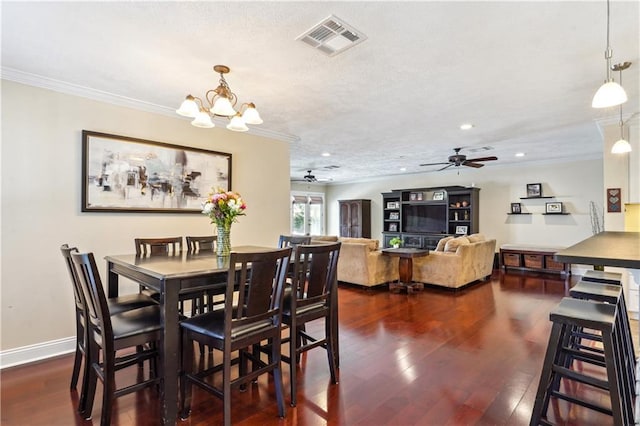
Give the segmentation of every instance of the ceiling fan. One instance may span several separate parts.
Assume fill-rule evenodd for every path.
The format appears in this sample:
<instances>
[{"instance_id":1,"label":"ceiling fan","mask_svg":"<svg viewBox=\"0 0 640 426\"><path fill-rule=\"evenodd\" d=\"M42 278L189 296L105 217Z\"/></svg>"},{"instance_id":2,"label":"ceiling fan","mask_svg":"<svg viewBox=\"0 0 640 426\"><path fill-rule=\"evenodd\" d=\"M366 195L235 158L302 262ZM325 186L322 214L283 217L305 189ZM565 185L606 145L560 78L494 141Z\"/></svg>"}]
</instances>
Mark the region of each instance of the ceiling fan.
<instances>
[{"instance_id":1,"label":"ceiling fan","mask_svg":"<svg viewBox=\"0 0 640 426\"><path fill-rule=\"evenodd\" d=\"M459 153L462 148L454 148L455 154L450 156L449 157L447 162L432 163L428 163L420 164L420 166L424 166L441 165L446 164L446 166L437 170L439 171L444 170L452 166L458 167L462 165L475 168L479 168L485 165L478 162L489 161L493 161L498 159L495 156L467 159L467 156Z\"/></svg>"},{"instance_id":2,"label":"ceiling fan","mask_svg":"<svg viewBox=\"0 0 640 426\"><path fill-rule=\"evenodd\" d=\"M330 181L332 179L320 178L321 179L316 178L316 176L312 174L312 170L310 168L308 171L307 169L307 174L305 175L300 179L292 179L292 181L297 182L305 182L310 183L326 181Z\"/></svg>"}]
</instances>

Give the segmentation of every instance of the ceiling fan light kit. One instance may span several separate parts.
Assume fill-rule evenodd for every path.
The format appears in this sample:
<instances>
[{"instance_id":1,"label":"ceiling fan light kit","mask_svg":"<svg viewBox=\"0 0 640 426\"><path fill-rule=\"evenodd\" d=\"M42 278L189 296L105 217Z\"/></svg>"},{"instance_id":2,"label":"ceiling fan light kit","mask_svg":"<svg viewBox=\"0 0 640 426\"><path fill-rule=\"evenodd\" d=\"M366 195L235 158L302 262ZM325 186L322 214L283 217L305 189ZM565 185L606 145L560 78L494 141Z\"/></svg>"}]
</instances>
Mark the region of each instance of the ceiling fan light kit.
<instances>
[{"instance_id":1,"label":"ceiling fan light kit","mask_svg":"<svg viewBox=\"0 0 640 426\"><path fill-rule=\"evenodd\" d=\"M594 96L592 102L592 108L605 108L619 105L627 101L627 95L622 86L614 81L611 74L612 66L611 67L612 50L610 44L610 0L607 0L607 44L605 52L605 57L607 69L606 74L606 79L603 85L598 90Z\"/></svg>"},{"instance_id":2,"label":"ceiling fan light kit","mask_svg":"<svg viewBox=\"0 0 640 426\"><path fill-rule=\"evenodd\" d=\"M455 154L448 157L448 162L428 163L420 164L420 166L445 165L445 167L437 170L440 171L444 170L452 166L459 167L460 165L475 168L479 168L485 166L479 162L494 161L498 159L498 158L494 156L484 157L479 158L467 159L467 156L463 154L459 154L462 148L454 148Z\"/></svg>"},{"instance_id":3,"label":"ceiling fan light kit","mask_svg":"<svg viewBox=\"0 0 640 426\"><path fill-rule=\"evenodd\" d=\"M220 74L219 84L217 88L213 89L207 91L204 98L206 102L199 97L195 97L190 94L186 96L180 107L176 110L177 114L195 119L190 123L196 127L207 128L216 127L212 120L212 116L227 117L230 121L226 128L233 131L244 132L249 130L246 124L256 125L264 123L253 102L242 104L238 111L234 108L237 102L237 97L231 90L223 75L230 72L230 68L224 65L217 65L213 67L214 71Z\"/></svg>"}]
</instances>

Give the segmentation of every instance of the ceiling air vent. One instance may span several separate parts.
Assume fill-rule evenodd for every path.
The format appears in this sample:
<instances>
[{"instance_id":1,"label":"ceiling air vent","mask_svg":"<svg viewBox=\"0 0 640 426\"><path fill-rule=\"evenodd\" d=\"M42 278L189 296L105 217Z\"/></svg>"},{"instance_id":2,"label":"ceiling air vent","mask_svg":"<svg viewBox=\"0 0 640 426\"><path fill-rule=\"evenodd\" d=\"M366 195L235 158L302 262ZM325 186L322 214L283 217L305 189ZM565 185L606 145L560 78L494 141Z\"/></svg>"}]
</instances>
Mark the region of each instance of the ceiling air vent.
<instances>
[{"instance_id":1,"label":"ceiling air vent","mask_svg":"<svg viewBox=\"0 0 640 426\"><path fill-rule=\"evenodd\" d=\"M367 39L368 37L335 16L331 15L296 38L297 39L319 50L329 56L334 56Z\"/></svg>"},{"instance_id":2,"label":"ceiling air vent","mask_svg":"<svg viewBox=\"0 0 640 426\"><path fill-rule=\"evenodd\" d=\"M476 153L477 152L489 151L494 149L493 147L489 146L482 146L484 147L467 148L467 151Z\"/></svg>"}]
</instances>

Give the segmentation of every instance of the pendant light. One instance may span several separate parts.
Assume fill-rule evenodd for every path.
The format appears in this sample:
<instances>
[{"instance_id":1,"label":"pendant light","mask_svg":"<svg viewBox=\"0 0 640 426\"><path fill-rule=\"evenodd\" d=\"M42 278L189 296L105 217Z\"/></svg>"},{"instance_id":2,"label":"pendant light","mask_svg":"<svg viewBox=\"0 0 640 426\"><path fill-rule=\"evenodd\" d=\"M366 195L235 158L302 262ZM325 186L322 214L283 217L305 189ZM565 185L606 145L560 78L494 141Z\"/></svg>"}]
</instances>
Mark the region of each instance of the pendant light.
<instances>
[{"instance_id":1,"label":"pendant light","mask_svg":"<svg viewBox=\"0 0 640 426\"><path fill-rule=\"evenodd\" d=\"M592 108L605 108L619 105L627 101L627 95L622 86L614 81L611 75L612 66L611 66L612 50L610 44L610 1L607 0L607 44L605 52L605 58L607 66L607 70L606 79L604 83L598 90L594 96L592 102Z\"/></svg>"},{"instance_id":2,"label":"pendant light","mask_svg":"<svg viewBox=\"0 0 640 426\"><path fill-rule=\"evenodd\" d=\"M619 107L620 113L620 119L619 123L620 129L620 139L612 146L611 153L616 154L622 154L626 153L631 152L632 149L630 143L624 139L624 124L622 114L622 103ZM611 68L615 71L619 71L620 75L620 84L622 84L622 71L630 67L632 62L623 62L625 63L616 64Z\"/></svg>"}]
</instances>

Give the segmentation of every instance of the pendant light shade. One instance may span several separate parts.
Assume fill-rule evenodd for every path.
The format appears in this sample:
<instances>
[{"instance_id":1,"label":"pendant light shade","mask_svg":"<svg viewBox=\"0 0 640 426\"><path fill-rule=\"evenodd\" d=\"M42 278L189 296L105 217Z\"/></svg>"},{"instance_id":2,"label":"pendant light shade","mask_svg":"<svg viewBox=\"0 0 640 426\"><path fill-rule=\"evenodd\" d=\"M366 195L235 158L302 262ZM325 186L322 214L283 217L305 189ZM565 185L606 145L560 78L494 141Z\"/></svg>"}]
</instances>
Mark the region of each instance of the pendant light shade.
<instances>
[{"instance_id":1,"label":"pendant light shade","mask_svg":"<svg viewBox=\"0 0 640 426\"><path fill-rule=\"evenodd\" d=\"M203 128L211 128L215 127L214 123L213 123L209 114L203 109L202 108L198 114L197 114L195 118L191 123L193 126Z\"/></svg>"},{"instance_id":2,"label":"pendant light shade","mask_svg":"<svg viewBox=\"0 0 640 426\"><path fill-rule=\"evenodd\" d=\"M182 103L180 107L176 112L180 115L192 118L195 118L199 112L199 108L192 95L188 95Z\"/></svg>"},{"instance_id":3,"label":"pendant light shade","mask_svg":"<svg viewBox=\"0 0 640 426\"><path fill-rule=\"evenodd\" d=\"M215 102L211 111L212 114L222 116L232 117L236 115L236 112L228 98L224 97L219 97Z\"/></svg>"},{"instance_id":4,"label":"pendant light shade","mask_svg":"<svg viewBox=\"0 0 640 426\"><path fill-rule=\"evenodd\" d=\"M624 139L619 139L613 146L611 150L611 153L616 154L622 154L627 153L632 151L631 145L628 141Z\"/></svg>"},{"instance_id":5,"label":"pendant light shade","mask_svg":"<svg viewBox=\"0 0 640 426\"><path fill-rule=\"evenodd\" d=\"M628 100L627 95L622 86L615 81L611 80L612 81L605 82L598 90L594 96L592 102L592 108L605 108L620 105Z\"/></svg>"},{"instance_id":6,"label":"pendant light shade","mask_svg":"<svg viewBox=\"0 0 640 426\"><path fill-rule=\"evenodd\" d=\"M231 120L229 124L225 127L228 127L226 128L233 131L244 132L249 130L247 126L246 126L240 113L237 113Z\"/></svg>"},{"instance_id":7,"label":"pendant light shade","mask_svg":"<svg viewBox=\"0 0 640 426\"><path fill-rule=\"evenodd\" d=\"M255 106L256 105L252 103L248 103L246 108L242 115L244 122L248 124L262 124L263 122Z\"/></svg>"}]
</instances>

